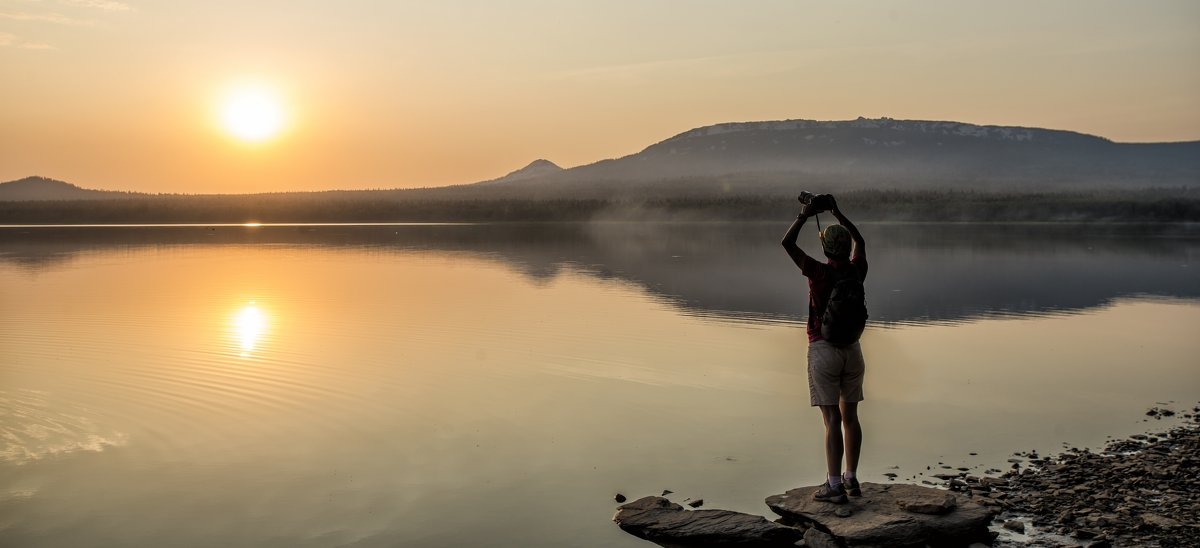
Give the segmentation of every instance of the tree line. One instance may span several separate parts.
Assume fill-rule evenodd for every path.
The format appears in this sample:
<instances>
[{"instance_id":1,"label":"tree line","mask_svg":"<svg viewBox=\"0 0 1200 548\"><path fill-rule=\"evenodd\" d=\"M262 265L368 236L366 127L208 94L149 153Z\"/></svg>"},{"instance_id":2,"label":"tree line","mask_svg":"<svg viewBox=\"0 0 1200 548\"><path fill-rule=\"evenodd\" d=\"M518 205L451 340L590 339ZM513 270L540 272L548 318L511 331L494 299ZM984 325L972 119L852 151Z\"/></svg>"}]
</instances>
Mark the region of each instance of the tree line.
<instances>
[{"instance_id":1,"label":"tree line","mask_svg":"<svg viewBox=\"0 0 1200 548\"><path fill-rule=\"evenodd\" d=\"M192 196L171 195L103 200L41 201L0 201L0 224L73 224L349 222L565 222L598 221L772 221L794 216L801 207L793 195L712 195L667 197L523 198L407 197L403 194L341 193L210 195ZM856 220L935 222L1200 222L1200 197L1194 188L1182 188L1048 192L993 192L938 190L855 190L837 194L839 205Z\"/></svg>"}]
</instances>

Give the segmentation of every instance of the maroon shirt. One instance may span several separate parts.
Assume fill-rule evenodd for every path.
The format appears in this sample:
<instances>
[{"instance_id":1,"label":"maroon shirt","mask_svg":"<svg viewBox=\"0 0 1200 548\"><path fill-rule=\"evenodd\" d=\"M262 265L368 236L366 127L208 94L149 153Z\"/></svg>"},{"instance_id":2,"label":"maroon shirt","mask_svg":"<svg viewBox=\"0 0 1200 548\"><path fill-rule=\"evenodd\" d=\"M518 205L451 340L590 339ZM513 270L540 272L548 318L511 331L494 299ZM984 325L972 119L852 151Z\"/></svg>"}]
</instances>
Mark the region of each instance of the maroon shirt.
<instances>
[{"instance_id":1,"label":"maroon shirt","mask_svg":"<svg viewBox=\"0 0 1200 548\"><path fill-rule=\"evenodd\" d=\"M865 257L860 256L856 251L854 257L849 261L829 259L827 263L821 263L806 254L801 267L802 273L808 278L809 286L809 310L807 324L807 331L809 342L823 340L821 333L821 321L833 289L834 278L832 274L832 269L856 268L860 279L865 280L868 266Z\"/></svg>"}]
</instances>

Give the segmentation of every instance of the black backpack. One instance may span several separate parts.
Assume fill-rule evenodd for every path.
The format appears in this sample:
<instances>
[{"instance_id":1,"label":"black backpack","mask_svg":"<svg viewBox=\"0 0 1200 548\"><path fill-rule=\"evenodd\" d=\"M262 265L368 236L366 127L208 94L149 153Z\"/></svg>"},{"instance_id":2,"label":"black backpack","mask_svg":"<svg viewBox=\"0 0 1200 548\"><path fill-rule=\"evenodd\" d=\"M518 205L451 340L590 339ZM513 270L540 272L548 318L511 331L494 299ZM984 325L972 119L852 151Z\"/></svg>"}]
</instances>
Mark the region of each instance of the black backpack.
<instances>
[{"instance_id":1,"label":"black backpack","mask_svg":"<svg viewBox=\"0 0 1200 548\"><path fill-rule=\"evenodd\" d=\"M865 291L856 266L844 269L831 268L830 272L834 279L833 288L821 321L821 337L832 345L840 347L847 346L859 340L865 326L868 315L865 303Z\"/></svg>"}]
</instances>

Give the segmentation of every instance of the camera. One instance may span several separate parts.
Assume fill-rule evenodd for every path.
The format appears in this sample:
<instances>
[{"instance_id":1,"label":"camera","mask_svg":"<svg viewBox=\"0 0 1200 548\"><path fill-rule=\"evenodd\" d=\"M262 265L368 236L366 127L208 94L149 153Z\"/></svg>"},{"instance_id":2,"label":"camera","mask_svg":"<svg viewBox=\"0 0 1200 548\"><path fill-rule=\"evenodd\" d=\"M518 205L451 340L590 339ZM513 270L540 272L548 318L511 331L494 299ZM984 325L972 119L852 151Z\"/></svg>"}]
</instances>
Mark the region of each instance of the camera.
<instances>
[{"instance_id":1,"label":"camera","mask_svg":"<svg viewBox=\"0 0 1200 548\"><path fill-rule=\"evenodd\" d=\"M833 205L831 194L816 194L806 191L802 191L797 200L803 204L808 205L818 212L831 210Z\"/></svg>"}]
</instances>

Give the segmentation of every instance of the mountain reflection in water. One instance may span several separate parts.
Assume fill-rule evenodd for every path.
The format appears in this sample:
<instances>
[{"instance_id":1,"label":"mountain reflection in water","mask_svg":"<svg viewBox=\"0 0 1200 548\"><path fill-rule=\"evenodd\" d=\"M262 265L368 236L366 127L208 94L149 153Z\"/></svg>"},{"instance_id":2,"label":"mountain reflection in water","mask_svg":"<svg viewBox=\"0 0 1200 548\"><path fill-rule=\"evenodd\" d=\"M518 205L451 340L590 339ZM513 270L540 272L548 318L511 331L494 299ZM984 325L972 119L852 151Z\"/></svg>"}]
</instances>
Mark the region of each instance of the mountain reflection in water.
<instances>
[{"instance_id":1,"label":"mountain reflection in water","mask_svg":"<svg viewBox=\"0 0 1200 548\"><path fill-rule=\"evenodd\" d=\"M32 271L69 267L72 258L83 253L125 248L213 245L291 245L395 251L466 252L506 263L534 280L550 280L566 269L605 279L618 279L641 286L692 314L758 320L800 320L805 313L806 282L777 243L787 223L772 224L632 224L348 225L0 228L0 259ZM1200 297L1200 284L1192 266L1200 248L1200 228L1190 225L1075 225L867 224L862 227L868 242L870 272L866 281L871 320L876 323L956 322L998 315L1050 315L1103 306L1120 297L1141 296L1193 299ZM800 244L810 250L818 249L814 226L805 228Z\"/></svg>"}]
</instances>

